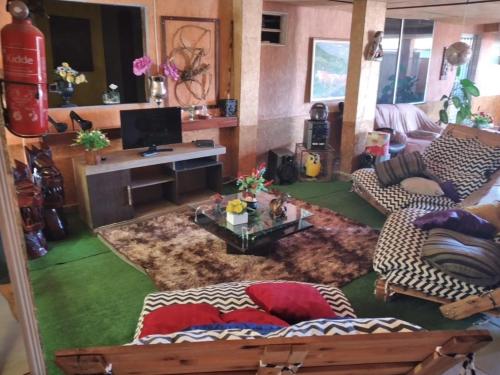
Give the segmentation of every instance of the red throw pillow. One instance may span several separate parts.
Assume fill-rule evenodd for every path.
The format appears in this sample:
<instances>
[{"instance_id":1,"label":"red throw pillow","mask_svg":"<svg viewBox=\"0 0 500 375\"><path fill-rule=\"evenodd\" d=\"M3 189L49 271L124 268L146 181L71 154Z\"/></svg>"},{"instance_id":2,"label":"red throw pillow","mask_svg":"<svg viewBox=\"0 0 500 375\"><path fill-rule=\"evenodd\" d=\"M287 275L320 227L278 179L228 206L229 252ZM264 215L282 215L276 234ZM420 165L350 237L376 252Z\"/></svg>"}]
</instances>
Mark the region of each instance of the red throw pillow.
<instances>
[{"instance_id":1,"label":"red throw pillow","mask_svg":"<svg viewBox=\"0 0 500 375\"><path fill-rule=\"evenodd\" d=\"M141 329L140 338L150 335L159 334L166 334L181 331L191 326L219 323L223 324L219 310L212 306L206 303L198 304L176 304L162 307L151 312L144 317L142 331Z\"/></svg>"},{"instance_id":2,"label":"red throw pillow","mask_svg":"<svg viewBox=\"0 0 500 375\"><path fill-rule=\"evenodd\" d=\"M326 318L334 318L336 315L330 306L317 289L309 285L294 283L264 283L252 285L246 288L246 292L254 302L270 314L277 316L291 324L294 324L302 321Z\"/></svg>"},{"instance_id":3,"label":"red throw pillow","mask_svg":"<svg viewBox=\"0 0 500 375\"><path fill-rule=\"evenodd\" d=\"M290 325L281 319L266 312L252 308L244 308L242 309L238 309L222 315L222 320L227 323L244 323L265 324L285 327Z\"/></svg>"}]
</instances>

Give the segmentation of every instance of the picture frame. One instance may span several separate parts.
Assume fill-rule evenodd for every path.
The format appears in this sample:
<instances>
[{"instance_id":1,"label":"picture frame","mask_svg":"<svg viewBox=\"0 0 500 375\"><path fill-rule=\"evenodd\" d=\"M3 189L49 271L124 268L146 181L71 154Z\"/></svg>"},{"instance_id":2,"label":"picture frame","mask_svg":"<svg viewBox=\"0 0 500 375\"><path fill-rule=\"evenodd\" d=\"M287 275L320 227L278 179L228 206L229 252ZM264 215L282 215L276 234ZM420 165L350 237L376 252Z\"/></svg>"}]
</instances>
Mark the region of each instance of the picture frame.
<instances>
[{"instance_id":1,"label":"picture frame","mask_svg":"<svg viewBox=\"0 0 500 375\"><path fill-rule=\"evenodd\" d=\"M162 62L169 60L174 63L181 73L181 78L178 82L168 79L167 83L169 95L167 101L168 105L185 107L205 104L209 107L216 107L219 100L220 70L220 19L205 18L162 16L161 20L162 30L162 42L161 46ZM189 69L193 71L199 70L205 63L207 66L203 73L196 74L192 80L185 80L182 73Z\"/></svg>"},{"instance_id":2,"label":"picture frame","mask_svg":"<svg viewBox=\"0 0 500 375\"><path fill-rule=\"evenodd\" d=\"M338 100L345 98L346 87L349 56L349 40L341 39L313 38L311 41L311 54L309 102Z\"/></svg>"}]
</instances>

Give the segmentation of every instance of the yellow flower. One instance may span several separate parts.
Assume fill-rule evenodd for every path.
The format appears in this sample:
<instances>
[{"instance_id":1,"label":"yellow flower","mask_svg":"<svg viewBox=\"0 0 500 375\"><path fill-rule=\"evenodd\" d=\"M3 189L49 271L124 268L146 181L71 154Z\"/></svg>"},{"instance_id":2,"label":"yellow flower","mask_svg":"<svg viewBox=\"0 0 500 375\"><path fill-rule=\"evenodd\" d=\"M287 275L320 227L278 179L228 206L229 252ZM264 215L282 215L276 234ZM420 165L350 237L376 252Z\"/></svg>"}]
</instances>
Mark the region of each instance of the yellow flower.
<instances>
[{"instance_id":1,"label":"yellow flower","mask_svg":"<svg viewBox=\"0 0 500 375\"><path fill-rule=\"evenodd\" d=\"M67 62L63 62L61 65L66 68L69 68L69 64Z\"/></svg>"},{"instance_id":2,"label":"yellow flower","mask_svg":"<svg viewBox=\"0 0 500 375\"><path fill-rule=\"evenodd\" d=\"M74 76L72 74L68 73L66 76L66 80L71 83L73 83L75 80Z\"/></svg>"},{"instance_id":3,"label":"yellow flower","mask_svg":"<svg viewBox=\"0 0 500 375\"><path fill-rule=\"evenodd\" d=\"M64 71L60 71L59 74L62 78L65 78L66 76L66 72Z\"/></svg>"},{"instance_id":4,"label":"yellow flower","mask_svg":"<svg viewBox=\"0 0 500 375\"><path fill-rule=\"evenodd\" d=\"M245 210L247 206L247 204L239 199L234 199L236 200L229 201L227 206L226 209L227 212L235 214L242 214Z\"/></svg>"},{"instance_id":5,"label":"yellow flower","mask_svg":"<svg viewBox=\"0 0 500 375\"><path fill-rule=\"evenodd\" d=\"M87 82L86 78L84 74L79 74L75 79L75 83L78 84L82 83Z\"/></svg>"}]
</instances>

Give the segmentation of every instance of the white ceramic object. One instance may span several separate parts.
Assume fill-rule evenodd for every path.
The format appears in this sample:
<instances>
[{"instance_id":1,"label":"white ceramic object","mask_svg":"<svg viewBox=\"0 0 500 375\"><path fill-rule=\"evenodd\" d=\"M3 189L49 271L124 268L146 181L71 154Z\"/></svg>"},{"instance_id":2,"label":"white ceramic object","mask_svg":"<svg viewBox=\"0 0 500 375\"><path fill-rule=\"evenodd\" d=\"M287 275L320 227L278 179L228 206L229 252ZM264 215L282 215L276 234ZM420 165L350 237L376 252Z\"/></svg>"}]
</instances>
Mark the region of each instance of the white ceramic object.
<instances>
[{"instance_id":1,"label":"white ceramic object","mask_svg":"<svg viewBox=\"0 0 500 375\"><path fill-rule=\"evenodd\" d=\"M246 224L248 221L248 212L245 212L241 214L236 214L227 212L226 214L226 218L227 222L233 225L237 225Z\"/></svg>"}]
</instances>

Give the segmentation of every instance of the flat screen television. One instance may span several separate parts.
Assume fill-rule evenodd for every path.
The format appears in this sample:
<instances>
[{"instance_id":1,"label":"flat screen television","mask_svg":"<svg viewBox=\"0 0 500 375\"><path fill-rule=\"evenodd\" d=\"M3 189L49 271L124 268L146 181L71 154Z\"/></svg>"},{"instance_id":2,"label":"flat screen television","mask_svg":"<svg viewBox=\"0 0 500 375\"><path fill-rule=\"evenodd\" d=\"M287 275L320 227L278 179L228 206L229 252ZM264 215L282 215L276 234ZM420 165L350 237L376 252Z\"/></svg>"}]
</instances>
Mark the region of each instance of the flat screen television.
<instances>
[{"instance_id":1,"label":"flat screen television","mask_svg":"<svg viewBox=\"0 0 500 375\"><path fill-rule=\"evenodd\" d=\"M135 110L126 110L120 111L121 131L123 149L128 149L149 147L154 145L158 146L178 143L182 143L182 131L181 108L177 107L160 108Z\"/></svg>"}]
</instances>

